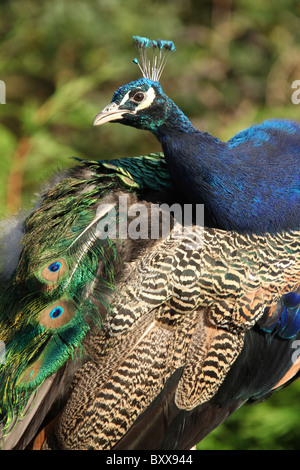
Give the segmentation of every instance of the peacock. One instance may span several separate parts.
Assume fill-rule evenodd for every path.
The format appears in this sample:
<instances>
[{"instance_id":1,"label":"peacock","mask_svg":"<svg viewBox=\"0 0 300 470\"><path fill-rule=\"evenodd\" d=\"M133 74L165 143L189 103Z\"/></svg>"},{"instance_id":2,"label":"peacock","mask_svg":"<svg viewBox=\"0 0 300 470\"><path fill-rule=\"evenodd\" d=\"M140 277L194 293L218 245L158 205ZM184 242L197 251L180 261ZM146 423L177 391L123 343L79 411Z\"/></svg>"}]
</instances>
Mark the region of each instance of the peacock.
<instances>
[{"instance_id":1,"label":"peacock","mask_svg":"<svg viewBox=\"0 0 300 470\"><path fill-rule=\"evenodd\" d=\"M245 402L265 399L275 390L295 378L300 364L292 358L299 335L299 293L297 298L298 310L295 316L294 304L285 292L299 289L299 262L298 249L299 231L276 237L246 235L207 228L201 249L185 250L191 238L161 240L134 264L130 263L125 268L120 297L114 298L112 314L104 324L100 334L89 340L90 359L76 375L71 395L58 420L55 429L44 444L44 449L153 450L175 450L190 449Z\"/></svg>"},{"instance_id":2,"label":"peacock","mask_svg":"<svg viewBox=\"0 0 300 470\"><path fill-rule=\"evenodd\" d=\"M72 169L59 174L45 187L34 210L17 224L10 223L11 232L21 237L21 253L16 255L16 266L4 264L1 281L1 339L6 344L6 358L1 367L0 403L3 448L11 449L42 448L47 449L188 449L203 438L245 402L262 400L297 377L299 366L298 358L300 285L299 278L299 231L260 235L195 226L176 235L182 223L172 217L169 234L163 237L160 230L156 239L146 236L134 238L118 233L115 238L109 227L115 219L118 228L124 221L120 206L125 197L128 207L127 233L136 211L146 208L146 227L150 235L154 206L160 213L163 203L172 209L176 203L185 210L190 208L179 197L171 179L163 153L106 161L82 161ZM17 243L7 233L6 243ZM158 224L163 228L163 217Z\"/></svg>"},{"instance_id":3,"label":"peacock","mask_svg":"<svg viewBox=\"0 0 300 470\"><path fill-rule=\"evenodd\" d=\"M189 119L163 91L159 83L160 77L169 54L175 50L174 42L161 40L155 41L134 35L133 40L141 54L141 64L135 59L143 74L142 78L122 86L114 93L111 104L107 106L95 118L94 125L99 125L109 122L115 122L141 129L151 131L161 144L172 180L185 199L193 203L205 205L205 222L207 226L246 233L252 232L259 233L271 232L276 233L280 230L298 229L300 208L300 124L289 120L270 119L241 131L226 143L206 132L202 132L194 128ZM153 51L153 59L147 57L147 50Z\"/></svg>"},{"instance_id":4,"label":"peacock","mask_svg":"<svg viewBox=\"0 0 300 470\"><path fill-rule=\"evenodd\" d=\"M5 359L1 365L0 406L2 443L5 449L163 449L189 449L247 401L259 402L297 378L300 367L298 341L300 337L299 219L296 210L299 205L299 169L297 165L297 123L271 124L265 136L262 129L246 131L226 144L192 129L188 120L162 92L158 80L166 60L163 53L175 50L171 41L153 41L137 37L134 42L140 45L159 49L159 60L155 58L152 76L121 88L114 96L113 103L96 118L95 124L113 120L152 130L161 140L164 153L106 161L81 161L71 169L57 174L43 189L34 209L22 218L10 223L3 234L0 285L0 339L5 346ZM282 133L291 138L284 159L293 163L281 175L277 154L279 144L269 143ZM207 151L214 162L209 171L194 151L198 133L210 147ZM270 161L273 147L274 170L278 178L252 168L255 156L265 148L260 160ZM205 205L205 226L199 224L194 210L200 203ZM219 155L215 147L232 150L230 161L228 152ZM248 185L255 180L256 200ZM166 208L169 222L168 232L164 233ZM176 110L178 122L167 120ZM244 148L245 164L237 157ZM166 128L175 134L163 137ZM193 208L188 227L184 223Z\"/></svg>"}]
</instances>

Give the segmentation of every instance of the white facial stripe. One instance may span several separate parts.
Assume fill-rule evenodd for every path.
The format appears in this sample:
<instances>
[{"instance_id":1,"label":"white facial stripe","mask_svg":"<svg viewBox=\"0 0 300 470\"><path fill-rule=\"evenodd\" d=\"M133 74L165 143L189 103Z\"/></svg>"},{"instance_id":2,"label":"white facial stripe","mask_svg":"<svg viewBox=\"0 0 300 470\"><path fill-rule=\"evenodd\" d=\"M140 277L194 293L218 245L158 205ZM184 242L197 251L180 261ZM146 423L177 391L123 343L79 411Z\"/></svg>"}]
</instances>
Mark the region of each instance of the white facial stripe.
<instances>
[{"instance_id":1,"label":"white facial stripe","mask_svg":"<svg viewBox=\"0 0 300 470\"><path fill-rule=\"evenodd\" d=\"M126 94L123 98L119 105L120 106L124 104L124 103L128 101L129 97L130 91L126 93Z\"/></svg>"},{"instance_id":2,"label":"white facial stripe","mask_svg":"<svg viewBox=\"0 0 300 470\"><path fill-rule=\"evenodd\" d=\"M142 109L144 109L150 106L154 100L156 95L154 90L151 86L147 92L144 92L145 96L144 100L140 103L132 113L135 114L136 114L136 112ZM119 105L120 106L124 105L129 99L129 95L131 91L130 91L126 93Z\"/></svg>"},{"instance_id":3,"label":"white facial stripe","mask_svg":"<svg viewBox=\"0 0 300 470\"><path fill-rule=\"evenodd\" d=\"M148 91L146 93L146 98L137 106L136 111L136 112L142 109L144 109L150 106L154 100L156 96L153 87L150 87Z\"/></svg>"}]
</instances>

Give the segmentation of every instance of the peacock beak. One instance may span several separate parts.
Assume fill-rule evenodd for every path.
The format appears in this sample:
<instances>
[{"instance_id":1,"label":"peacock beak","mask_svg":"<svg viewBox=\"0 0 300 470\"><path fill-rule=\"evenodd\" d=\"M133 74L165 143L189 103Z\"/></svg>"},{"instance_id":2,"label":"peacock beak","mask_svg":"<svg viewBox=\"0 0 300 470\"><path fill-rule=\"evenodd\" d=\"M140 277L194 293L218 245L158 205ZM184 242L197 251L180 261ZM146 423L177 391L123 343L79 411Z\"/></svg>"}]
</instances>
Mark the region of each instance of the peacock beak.
<instances>
[{"instance_id":1,"label":"peacock beak","mask_svg":"<svg viewBox=\"0 0 300 470\"><path fill-rule=\"evenodd\" d=\"M111 121L117 120L122 118L123 114L128 113L128 110L123 109L119 109L118 105L117 104L113 102L107 106L99 113L96 116L93 123L94 126L100 125Z\"/></svg>"}]
</instances>

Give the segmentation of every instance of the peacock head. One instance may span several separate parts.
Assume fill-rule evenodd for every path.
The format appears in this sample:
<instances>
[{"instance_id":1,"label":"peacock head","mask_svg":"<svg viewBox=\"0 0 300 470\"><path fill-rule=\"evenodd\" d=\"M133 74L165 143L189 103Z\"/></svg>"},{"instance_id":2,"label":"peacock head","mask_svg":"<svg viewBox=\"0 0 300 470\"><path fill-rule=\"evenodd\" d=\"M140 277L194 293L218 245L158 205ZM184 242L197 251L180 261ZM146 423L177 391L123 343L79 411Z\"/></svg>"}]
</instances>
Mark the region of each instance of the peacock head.
<instances>
[{"instance_id":1,"label":"peacock head","mask_svg":"<svg viewBox=\"0 0 300 470\"><path fill-rule=\"evenodd\" d=\"M131 82L119 88L113 95L112 102L101 111L95 118L94 125L100 125L109 122L116 122L142 129L153 131L153 132L165 122L168 116L168 112L171 106L171 100L164 93L159 83L146 78L143 78L139 80Z\"/></svg>"},{"instance_id":2,"label":"peacock head","mask_svg":"<svg viewBox=\"0 0 300 470\"><path fill-rule=\"evenodd\" d=\"M112 102L101 111L95 118L94 125L99 125L109 122L117 122L138 128L152 131L154 134L166 122L171 110L175 105L164 93L159 83L159 79L167 60L169 53L176 50L172 41L155 41L137 36L133 36L134 44L139 48L141 59L141 65L136 58L134 61L140 68L143 74L143 78L129 83L119 88L113 95ZM147 52L150 48L153 52L152 59L148 59Z\"/></svg>"}]
</instances>

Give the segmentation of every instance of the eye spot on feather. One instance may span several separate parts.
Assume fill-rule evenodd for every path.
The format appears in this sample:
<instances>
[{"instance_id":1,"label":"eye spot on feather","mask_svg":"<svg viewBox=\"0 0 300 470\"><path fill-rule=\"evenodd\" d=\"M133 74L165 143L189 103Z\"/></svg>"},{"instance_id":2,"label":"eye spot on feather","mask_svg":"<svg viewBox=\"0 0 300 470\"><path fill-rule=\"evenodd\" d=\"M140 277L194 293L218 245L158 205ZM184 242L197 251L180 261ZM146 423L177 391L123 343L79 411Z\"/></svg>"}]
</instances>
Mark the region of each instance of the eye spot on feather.
<instances>
[{"instance_id":1,"label":"eye spot on feather","mask_svg":"<svg viewBox=\"0 0 300 470\"><path fill-rule=\"evenodd\" d=\"M61 263L59 262L55 262L51 264L48 268L49 271L53 273L59 271L61 268Z\"/></svg>"},{"instance_id":2,"label":"eye spot on feather","mask_svg":"<svg viewBox=\"0 0 300 470\"><path fill-rule=\"evenodd\" d=\"M16 382L19 384L27 384L33 381L37 376L38 375L42 365L42 360L40 359L38 360L27 368L21 376L19 380Z\"/></svg>"},{"instance_id":3,"label":"eye spot on feather","mask_svg":"<svg viewBox=\"0 0 300 470\"><path fill-rule=\"evenodd\" d=\"M55 319L59 317L63 314L64 310L63 309L61 306L58 306L51 310L51 312L49 314L50 318Z\"/></svg>"},{"instance_id":4,"label":"eye spot on feather","mask_svg":"<svg viewBox=\"0 0 300 470\"><path fill-rule=\"evenodd\" d=\"M41 276L43 280L49 283L54 283L58 281L60 277L61 277L66 273L67 269L67 265L66 261L62 258L52 262L44 267L41 272Z\"/></svg>"},{"instance_id":5,"label":"eye spot on feather","mask_svg":"<svg viewBox=\"0 0 300 470\"><path fill-rule=\"evenodd\" d=\"M75 307L74 303L70 300L61 300L49 306L42 311L40 315L40 323L46 328L52 329L56 329L61 327L67 324L73 317L75 313Z\"/></svg>"}]
</instances>

